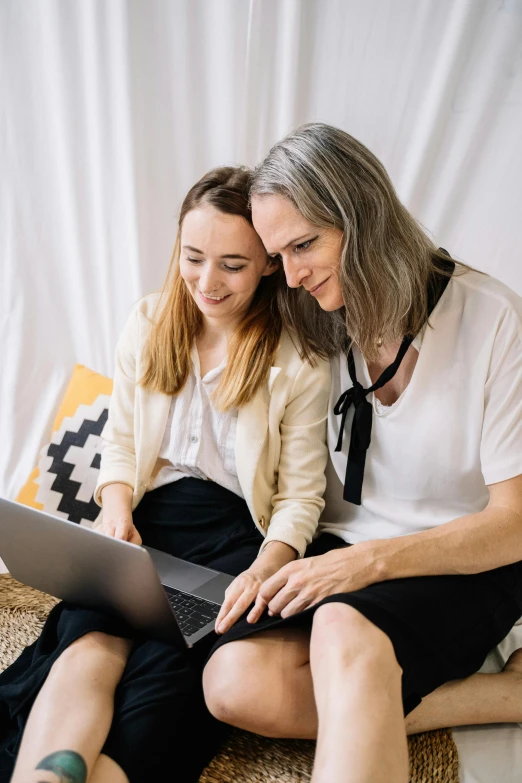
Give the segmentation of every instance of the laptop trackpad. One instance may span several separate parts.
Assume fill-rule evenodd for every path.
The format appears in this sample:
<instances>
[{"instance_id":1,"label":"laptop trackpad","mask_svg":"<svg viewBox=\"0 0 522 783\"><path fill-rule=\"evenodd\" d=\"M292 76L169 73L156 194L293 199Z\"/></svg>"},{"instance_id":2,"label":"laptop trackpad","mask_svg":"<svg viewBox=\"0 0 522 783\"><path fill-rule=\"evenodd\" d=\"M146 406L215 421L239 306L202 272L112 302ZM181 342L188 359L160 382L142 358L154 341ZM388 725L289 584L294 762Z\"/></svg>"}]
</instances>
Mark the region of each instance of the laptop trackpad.
<instances>
[{"instance_id":1,"label":"laptop trackpad","mask_svg":"<svg viewBox=\"0 0 522 783\"><path fill-rule=\"evenodd\" d=\"M234 577L179 559L161 551L145 546L153 561L162 583L182 591L193 593L202 598L221 604L224 599L225 590L233 581Z\"/></svg>"},{"instance_id":2,"label":"laptop trackpad","mask_svg":"<svg viewBox=\"0 0 522 783\"><path fill-rule=\"evenodd\" d=\"M219 604L223 604L226 589L231 583L234 578L223 573L218 573L218 574L199 587L190 591L195 595Z\"/></svg>"},{"instance_id":3,"label":"laptop trackpad","mask_svg":"<svg viewBox=\"0 0 522 783\"><path fill-rule=\"evenodd\" d=\"M216 572L180 559L147 546L145 548L149 552L160 578L160 581L165 585L184 591L192 592L197 588L212 579Z\"/></svg>"}]
</instances>

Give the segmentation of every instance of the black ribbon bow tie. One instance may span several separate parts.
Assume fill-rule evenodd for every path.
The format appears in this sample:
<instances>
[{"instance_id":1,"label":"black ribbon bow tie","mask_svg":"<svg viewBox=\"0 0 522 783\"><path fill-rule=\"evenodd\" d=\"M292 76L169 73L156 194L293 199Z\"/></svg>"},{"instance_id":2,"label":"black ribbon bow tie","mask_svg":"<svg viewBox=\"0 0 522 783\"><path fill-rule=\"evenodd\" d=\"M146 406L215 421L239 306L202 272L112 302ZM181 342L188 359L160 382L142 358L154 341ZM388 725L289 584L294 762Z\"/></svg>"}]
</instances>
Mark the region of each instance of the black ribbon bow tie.
<instances>
[{"instance_id":1,"label":"black ribbon bow tie","mask_svg":"<svg viewBox=\"0 0 522 783\"><path fill-rule=\"evenodd\" d=\"M342 393L334 408L334 413L341 416L341 421L339 435L335 451L341 451L346 418L350 407L354 404L354 413L343 495L344 500L360 505L366 453L371 441L373 405L365 398L368 394L380 388L393 378L414 337L404 337L394 362L386 368L373 385L365 390L356 377L355 364L352 349L348 353L348 370L353 384L351 388Z\"/></svg>"},{"instance_id":2,"label":"black ribbon bow tie","mask_svg":"<svg viewBox=\"0 0 522 783\"><path fill-rule=\"evenodd\" d=\"M349 409L354 405L354 412L346 470L343 497L347 501L360 506L366 456L371 441L373 406L367 399L367 395L381 388L394 377L407 351L413 340L413 336L405 336L395 359L382 373L374 384L365 389L357 379L353 353L350 348L347 357L348 370L353 386L342 393L334 407L334 415L341 415L339 435L335 450L341 452L346 419ZM433 275L429 288L428 316L430 315L446 288L450 278L437 275ZM436 266L452 274L455 267L454 262L436 258Z\"/></svg>"}]
</instances>

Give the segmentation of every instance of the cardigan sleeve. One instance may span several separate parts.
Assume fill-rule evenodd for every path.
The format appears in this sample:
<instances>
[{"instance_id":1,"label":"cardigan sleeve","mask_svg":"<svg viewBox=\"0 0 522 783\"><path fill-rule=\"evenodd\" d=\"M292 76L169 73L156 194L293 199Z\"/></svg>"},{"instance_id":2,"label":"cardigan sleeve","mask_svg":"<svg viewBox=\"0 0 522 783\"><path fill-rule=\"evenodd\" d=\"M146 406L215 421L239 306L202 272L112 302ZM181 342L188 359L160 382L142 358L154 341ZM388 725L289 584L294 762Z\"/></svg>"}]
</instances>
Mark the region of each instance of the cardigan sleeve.
<instances>
[{"instance_id":1,"label":"cardigan sleeve","mask_svg":"<svg viewBox=\"0 0 522 783\"><path fill-rule=\"evenodd\" d=\"M95 502L101 506L101 490L110 483L123 483L129 485L134 491L136 478L136 458L134 432L134 423L136 384L136 356L138 331L137 324L137 310L135 309L130 315L117 344L113 390L110 401L108 419L102 434L103 445L100 471L94 495Z\"/></svg>"},{"instance_id":2,"label":"cardigan sleeve","mask_svg":"<svg viewBox=\"0 0 522 783\"><path fill-rule=\"evenodd\" d=\"M328 361L321 361L314 367L304 362L296 376L280 426L281 442L277 490L272 499L273 511L265 540L260 551L271 541L281 541L295 548L301 558L316 532L320 515L324 507L323 495L326 486L325 471L327 459L326 431L330 384L330 370Z\"/></svg>"}]
</instances>

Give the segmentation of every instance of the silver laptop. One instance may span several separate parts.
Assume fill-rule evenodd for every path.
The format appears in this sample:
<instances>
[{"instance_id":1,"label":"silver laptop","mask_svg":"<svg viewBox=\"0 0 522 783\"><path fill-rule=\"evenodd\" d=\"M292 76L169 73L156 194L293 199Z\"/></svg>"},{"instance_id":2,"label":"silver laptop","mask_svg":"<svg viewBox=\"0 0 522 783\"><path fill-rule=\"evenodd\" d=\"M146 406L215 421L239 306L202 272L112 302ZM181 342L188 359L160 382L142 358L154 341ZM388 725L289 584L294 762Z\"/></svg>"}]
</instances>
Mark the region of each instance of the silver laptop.
<instances>
[{"instance_id":1,"label":"silver laptop","mask_svg":"<svg viewBox=\"0 0 522 783\"><path fill-rule=\"evenodd\" d=\"M168 641L181 641L190 647L212 631L227 588L234 577L176 558L154 549L122 541L9 500L0 499L0 556L14 578L30 586L80 606L116 615L137 630L153 637Z\"/></svg>"}]
</instances>

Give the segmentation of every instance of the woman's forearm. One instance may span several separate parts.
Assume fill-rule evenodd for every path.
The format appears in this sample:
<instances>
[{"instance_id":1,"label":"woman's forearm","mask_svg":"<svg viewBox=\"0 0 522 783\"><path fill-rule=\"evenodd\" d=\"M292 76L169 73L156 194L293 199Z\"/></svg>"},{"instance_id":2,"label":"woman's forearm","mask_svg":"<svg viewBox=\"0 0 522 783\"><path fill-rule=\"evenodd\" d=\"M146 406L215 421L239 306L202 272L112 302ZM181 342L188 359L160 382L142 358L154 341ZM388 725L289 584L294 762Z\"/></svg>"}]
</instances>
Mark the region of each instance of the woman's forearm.
<instances>
[{"instance_id":1,"label":"woman's forearm","mask_svg":"<svg viewBox=\"0 0 522 783\"><path fill-rule=\"evenodd\" d=\"M278 570L261 586L256 604L259 610L268 605L270 613L284 617L297 612L331 595L353 592L377 583L393 579L434 575L462 575L482 572L522 560L522 477L500 488L489 488L491 497L496 499L484 511L459 518L427 531L385 540L372 540L345 547L335 548L325 554L289 563Z\"/></svg>"},{"instance_id":2,"label":"woman's forearm","mask_svg":"<svg viewBox=\"0 0 522 783\"><path fill-rule=\"evenodd\" d=\"M128 516L132 516L132 507L133 491L132 487L127 484L121 483L111 483L102 488L101 495L101 499L103 511L105 516L115 517Z\"/></svg>"},{"instance_id":3,"label":"woman's forearm","mask_svg":"<svg viewBox=\"0 0 522 783\"><path fill-rule=\"evenodd\" d=\"M522 514L510 508L489 507L480 512L459 518L429 530L384 541L368 542L375 545L374 556L379 581L396 578L426 575L469 574L482 572L522 560Z\"/></svg>"}]
</instances>

